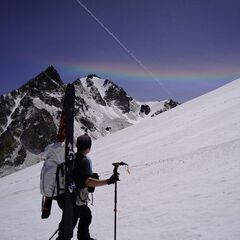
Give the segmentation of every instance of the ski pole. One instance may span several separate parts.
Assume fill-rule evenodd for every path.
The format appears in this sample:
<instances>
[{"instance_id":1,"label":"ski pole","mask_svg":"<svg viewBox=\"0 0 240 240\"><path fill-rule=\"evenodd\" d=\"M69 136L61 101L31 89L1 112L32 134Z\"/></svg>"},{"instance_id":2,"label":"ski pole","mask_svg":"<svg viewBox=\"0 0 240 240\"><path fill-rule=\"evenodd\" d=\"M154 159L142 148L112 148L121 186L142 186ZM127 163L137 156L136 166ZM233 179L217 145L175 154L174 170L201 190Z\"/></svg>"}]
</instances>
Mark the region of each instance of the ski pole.
<instances>
[{"instance_id":1,"label":"ski pole","mask_svg":"<svg viewBox=\"0 0 240 240\"><path fill-rule=\"evenodd\" d=\"M114 202L114 240L116 240L116 232L117 228L116 230L117 220L117 182L115 182L115 187Z\"/></svg>"},{"instance_id":2,"label":"ski pole","mask_svg":"<svg viewBox=\"0 0 240 240\"><path fill-rule=\"evenodd\" d=\"M114 240L116 240L117 226L117 180L115 183L114 199ZM113 173L116 174L118 174L118 167L121 166L128 166L128 164L124 162L117 162L112 164L114 167Z\"/></svg>"}]
</instances>

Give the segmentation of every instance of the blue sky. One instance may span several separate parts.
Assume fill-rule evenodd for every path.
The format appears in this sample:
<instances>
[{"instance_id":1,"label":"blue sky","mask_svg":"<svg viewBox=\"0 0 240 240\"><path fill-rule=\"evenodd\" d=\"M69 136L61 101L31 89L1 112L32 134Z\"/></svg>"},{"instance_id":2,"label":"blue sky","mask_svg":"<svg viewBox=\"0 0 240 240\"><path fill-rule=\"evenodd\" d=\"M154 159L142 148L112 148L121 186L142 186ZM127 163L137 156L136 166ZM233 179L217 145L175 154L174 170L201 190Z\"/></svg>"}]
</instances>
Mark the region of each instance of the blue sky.
<instances>
[{"instance_id":1,"label":"blue sky","mask_svg":"<svg viewBox=\"0 0 240 240\"><path fill-rule=\"evenodd\" d=\"M152 100L170 98L183 102L200 95L226 83L240 77L240 33L239 29L240 17L240 0L131 0L127 1L95 0L52 0L32 1L28 0L16 1L9 1L1 0L0 19L1 36L0 41L0 68L1 94L8 92L19 87L42 71L49 65L53 64L59 72L64 82L70 82L79 77L83 77L90 73L94 73L103 78L108 78L123 87L130 95L139 100ZM101 26L93 19L85 9L80 6L79 2L86 6L128 50L128 52ZM134 59L130 54L134 55L139 62Z\"/></svg>"}]
</instances>

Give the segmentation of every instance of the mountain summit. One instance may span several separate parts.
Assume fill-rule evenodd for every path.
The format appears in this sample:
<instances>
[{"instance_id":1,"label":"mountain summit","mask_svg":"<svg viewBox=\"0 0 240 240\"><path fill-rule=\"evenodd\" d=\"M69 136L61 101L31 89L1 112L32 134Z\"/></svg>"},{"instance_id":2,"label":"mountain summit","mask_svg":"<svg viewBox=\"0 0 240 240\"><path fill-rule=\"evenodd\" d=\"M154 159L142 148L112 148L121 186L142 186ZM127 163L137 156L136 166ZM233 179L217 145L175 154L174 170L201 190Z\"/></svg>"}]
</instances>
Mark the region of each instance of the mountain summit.
<instances>
[{"instance_id":1,"label":"mountain summit","mask_svg":"<svg viewBox=\"0 0 240 240\"><path fill-rule=\"evenodd\" d=\"M49 66L46 70L41 73L18 89L4 95L0 96L1 111L0 114L0 150L0 162L1 174L4 175L17 169L23 168L39 161L38 155L42 152L47 145L55 141L60 118L61 114L62 102L66 86L57 71L53 66ZM95 75L91 74L84 78L78 79L73 83L75 87L76 91L75 126L74 127L75 137L86 132L95 139L117 131L147 118L152 117L162 112L172 108L179 104L171 100L143 103L135 100L131 97L121 88L109 80L102 79Z\"/></svg>"}]
</instances>

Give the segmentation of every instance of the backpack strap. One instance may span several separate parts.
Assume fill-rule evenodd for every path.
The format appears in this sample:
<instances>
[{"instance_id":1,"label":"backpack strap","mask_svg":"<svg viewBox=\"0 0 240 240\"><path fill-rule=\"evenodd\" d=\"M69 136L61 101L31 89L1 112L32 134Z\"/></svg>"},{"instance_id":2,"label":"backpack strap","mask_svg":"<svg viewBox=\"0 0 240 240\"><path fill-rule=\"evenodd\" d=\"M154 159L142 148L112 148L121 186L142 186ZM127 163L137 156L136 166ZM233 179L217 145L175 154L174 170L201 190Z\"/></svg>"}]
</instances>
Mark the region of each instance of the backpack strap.
<instances>
[{"instance_id":1,"label":"backpack strap","mask_svg":"<svg viewBox=\"0 0 240 240\"><path fill-rule=\"evenodd\" d=\"M60 194L60 190L59 177L59 173L60 169L59 164L57 167L56 176L57 190L57 196L61 195Z\"/></svg>"},{"instance_id":2,"label":"backpack strap","mask_svg":"<svg viewBox=\"0 0 240 240\"><path fill-rule=\"evenodd\" d=\"M94 206L93 201L94 203L93 193L92 192L90 193L91 197L91 203L89 203L93 206ZM90 202L90 199L89 200Z\"/></svg>"},{"instance_id":3,"label":"backpack strap","mask_svg":"<svg viewBox=\"0 0 240 240\"><path fill-rule=\"evenodd\" d=\"M60 164L57 166L56 176L57 190L57 196L60 196L60 190L66 190L61 188L60 187L59 179L60 173L63 178L64 176L64 163ZM54 191L53 194L54 196Z\"/></svg>"}]
</instances>

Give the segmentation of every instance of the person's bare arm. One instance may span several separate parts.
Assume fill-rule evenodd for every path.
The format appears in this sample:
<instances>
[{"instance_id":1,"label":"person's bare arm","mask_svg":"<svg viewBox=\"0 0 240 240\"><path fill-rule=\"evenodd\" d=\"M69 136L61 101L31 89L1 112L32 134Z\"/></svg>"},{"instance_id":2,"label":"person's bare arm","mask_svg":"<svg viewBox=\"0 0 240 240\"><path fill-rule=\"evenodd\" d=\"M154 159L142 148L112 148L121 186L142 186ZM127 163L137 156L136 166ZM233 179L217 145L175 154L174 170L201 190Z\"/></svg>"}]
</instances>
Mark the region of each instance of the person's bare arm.
<instances>
[{"instance_id":1,"label":"person's bare arm","mask_svg":"<svg viewBox=\"0 0 240 240\"><path fill-rule=\"evenodd\" d=\"M106 185L113 184L118 181L119 181L118 173L115 173L108 179L101 180L90 177L87 178L85 182L85 185L88 187L97 187Z\"/></svg>"},{"instance_id":2,"label":"person's bare arm","mask_svg":"<svg viewBox=\"0 0 240 240\"><path fill-rule=\"evenodd\" d=\"M108 184L107 179L103 180L93 179L95 178L88 177L85 182L85 185L88 187L94 187L103 186Z\"/></svg>"}]
</instances>

